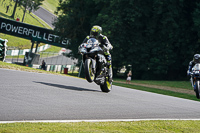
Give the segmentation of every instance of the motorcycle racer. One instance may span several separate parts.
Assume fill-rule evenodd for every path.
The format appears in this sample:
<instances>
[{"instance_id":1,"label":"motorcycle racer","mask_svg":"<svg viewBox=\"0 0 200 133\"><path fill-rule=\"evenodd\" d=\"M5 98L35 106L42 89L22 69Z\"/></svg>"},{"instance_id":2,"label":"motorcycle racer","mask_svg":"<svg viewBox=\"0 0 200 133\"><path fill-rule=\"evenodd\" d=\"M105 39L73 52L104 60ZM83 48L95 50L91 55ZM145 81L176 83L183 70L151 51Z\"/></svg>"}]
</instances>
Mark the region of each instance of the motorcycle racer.
<instances>
[{"instance_id":1,"label":"motorcycle racer","mask_svg":"<svg viewBox=\"0 0 200 133\"><path fill-rule=\"evenodd\" d=\"M104 50L104 54L107 60L107 62L108 64L107 63L109 70L108 68L109 81L112 82L112 75L113 77L112 71L111 56L110 52L109 51L110 49L111 51L113 47L106 36L101 34L102 30L102 27L101 27L97 25L96 25L92 27L90 31L90 35L85 38L83 42L84 43L86 43L90 38L94 38L98 40L100 44L99 46Z\"/></svg>"},{"instance_id":2,"label":"motorcycle racer","mask_svg":"<svg viewBox=\"0 0 200 133\"><path fill-rule=\"evenodd\" d=\"M200 54L195 54L192 61L189 62L188 71L187 70L187 75L191 75L191 71L193 67L196 63L200 63Z\"/></svg>"},{"instance_id":3,"label":"motorcycle racer","mask_svg":"<svg viewBox=\"0 0 200 133\"><path fill-rule=\"evenodd\" d=\"M188 70L187 71L187 75L189 76L190 74L191 78L190 81L191 79L192 88L193 86L195 91L195 86L194 86L192 74L194 74L192 72L192 68L193 68L195 64L200 63L200 54L195 54L192 61L189 62Z\"/></svg>"}]
</instances>

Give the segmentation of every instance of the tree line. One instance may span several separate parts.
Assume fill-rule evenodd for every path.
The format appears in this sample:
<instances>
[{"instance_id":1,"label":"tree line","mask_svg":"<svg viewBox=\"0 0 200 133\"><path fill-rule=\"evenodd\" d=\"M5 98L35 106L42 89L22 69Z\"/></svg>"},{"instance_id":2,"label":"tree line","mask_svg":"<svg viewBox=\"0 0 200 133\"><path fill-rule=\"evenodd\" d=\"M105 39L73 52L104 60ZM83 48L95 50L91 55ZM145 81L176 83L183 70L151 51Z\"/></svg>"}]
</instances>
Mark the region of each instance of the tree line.
<instances>
[{"instance_id":1,"label":"tree line","mask_svg":"<svg viewBox=\"0 0 200 133\"><path fill-rule=\"evenodd\" d=\"M193 55L200 52L199 37L200 39L200 4L199 0L143 0L96 0L67 0L63 1L61 0L57 10L61 13L55 23L55 31L61 36L71 38L71 44L67 47L73 51L68 56L75 58L81 59L81 55L78 54L78 47L82 42L85 37L89 34L90 30L93 25L100 25L103 29L103 34L107 36L114 48L111 52L114 75L115 78L123 66L132 70L133 78L140 79L158 79L179 80L187 78L186 73L188 67L189 61L193 59Z\"/></svg>"},{"instance_id":2,"label":"tree line","mask_svg":"<svg viewBox=\"0 0 200 133\"><path fill-rule=\"evenodd\" d=\"M29 13L33 11L34 9L34 11L40 8L38 7L43 4L41 3L45 0L14 0L15 2L15 4L13 12L11 16L11 18L14 18L16 12L16 8L19 7L24 7L22 8L24 13L23 15L22 22L24 21L25 16L27 9L29 12ZM13 0L9 0L11 1Z\"/></svg>"}]
</instances>

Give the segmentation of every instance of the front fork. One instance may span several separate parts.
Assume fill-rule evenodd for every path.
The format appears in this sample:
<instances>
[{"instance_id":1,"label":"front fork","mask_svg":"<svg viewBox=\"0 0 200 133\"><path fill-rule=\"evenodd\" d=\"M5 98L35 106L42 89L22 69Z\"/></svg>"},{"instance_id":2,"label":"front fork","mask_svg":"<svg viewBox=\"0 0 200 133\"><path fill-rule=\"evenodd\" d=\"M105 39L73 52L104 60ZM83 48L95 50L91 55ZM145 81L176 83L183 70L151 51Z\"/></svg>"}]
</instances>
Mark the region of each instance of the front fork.
<instances>
[{"instance_id":1,"label":"front fork","mask_svg":"<svg viewBox=\"0 0 200 133\"><path fill-rule=\"evenodd\" d=\"M96 60L95 60L91 58L92 64L92 71L95 75L96 71L95 72L96 65Z\"/></svg>"},{"instance_id":2,"label":"front fork","mask_svg":"<svg viewBox=\"0 0 200 133\"><path fill-rule=\"evenodd\" d=\"M196 88L196 82L197 82L196 78L192 77L191 76L190 82L191 80L191 84L195 92Z\"/></svg>"},{"instance_id":3,"label":"front fork","mask_svg":"<svg viewBox=\"0 0 200 133\"><path fill-rule=\"evenodd\" d=\"M96 60L89 57L87 56L89 55L86 55L82 57L84 59L82 59L84 63L86 59L90 58L92 63L92 73L94 73L95 75L96 71L95 72L96 64Z\"/></svg>"},{"instance_id":4,"label":"front fork","mask_svg":"<svg viewBox=\"0 0 200 133\"><path fill-rule=\"evenodd\" d=\"M191 75L190 81L193 88L194 87L194 83L193 78Z\"/></svg>"}]
</instances>

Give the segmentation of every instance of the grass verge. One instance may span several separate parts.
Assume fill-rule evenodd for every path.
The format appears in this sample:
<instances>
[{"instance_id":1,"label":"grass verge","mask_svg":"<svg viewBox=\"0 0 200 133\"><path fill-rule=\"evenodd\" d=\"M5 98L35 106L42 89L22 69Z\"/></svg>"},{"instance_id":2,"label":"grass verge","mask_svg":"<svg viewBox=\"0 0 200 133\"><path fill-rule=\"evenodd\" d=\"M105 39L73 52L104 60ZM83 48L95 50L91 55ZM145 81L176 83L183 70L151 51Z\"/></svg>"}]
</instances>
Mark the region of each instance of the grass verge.
<instances>
[{"instance_id":1,"label":"grass verge","mask_svg":"<svg viewBox=\"0 0 200 133\"><path fill-rule=\"evenodd\" d=\"M10 69L15 70L25 71L30 72L42 73L51 74L62 75L62 74L54 72L41 70L42 69L37 69L25 66L18 65L16 64L12 64L0 61L0 68Z\"/></svg>"},{"instance_id":2,"label":"grass verge","mask_svg":"<svg viewBox=\"0 0 200 133\"><path fill-rule=\"evenodd\" d=\"M73 72L69 71L68 74L64 74L64 71L63 73L50 71L46 71L39 69L37 69L29 67L16 64L13 64L0 61L0 68L9 69L23 71L31 72L42 73L51 74L65 76L71 76L75 77L73 76L78 74L75 72L71 73Z\"/></svg>"},{"instance_id":3,"label":"grass verge","mask_svg":"<svg viewBox=\"0 0 200 133\"><path fill-rule=\"evenodd\" d=\"M165 81L151 80L132 80L131 83L133 83L146 84L153 85L166 86L176 88L191 89L191 84L189 80L189 79L188 77L188 81ZM126 80L117 79L114 81L122 81L122 82Z\"/></svg>"},{"instance_id":4,"label":"grass verge","mask_svg":"<svg viewBox=\"0 0 200 133\"><path fill-rule=\"evenodd\" d=\"M59 5L59 0L44 0L43 3L42 7L44 8L53 14L55 13L56 10L57 12L57 8Z\"/></svg>"},{"instance_id":5,"label":"grass verge","mask_svg":"<svg viewBox=\"0 0 200 133\"><path fill-rule=\"evenodd\" d=\"M121 86L123 87L135 89L144 91L151 92L159 94L167 95L176 97L188 99L198 101L200 100L196 98L195 93L194 91L194 95L184 93L174 92L176 91L171 91L163 89L159 89L155 88L147 87L136 85L122 83L114 82L113 81L113 85Z\"/></svg>"},{"instance_id":6,"label":"grass verge","mask_svg":"<svg viewBox=\"0 0 200 133\"><path fill-rule=\"evenodd\" d=\"M55 132L59 133L63 132L68 133L68 132L73 133L78 133L76 132L85 133L91 132L100 133L104 133L102 132L109 133L127 133L150 132L154 132L165 133L165 132L169 133L174 132L178 133L181 132L194 133L199 132L200 126L199 128L200 121L195 121L189 120L185 121L181 120L182 121L172 120L167 120L159 121L161 120L157 120L155 121L143 121L123 122L88 122L68 123L18 123L0 124L0 132L3 133L34 133L43 132L48 133Z\"/></svg>"}]
</instances>

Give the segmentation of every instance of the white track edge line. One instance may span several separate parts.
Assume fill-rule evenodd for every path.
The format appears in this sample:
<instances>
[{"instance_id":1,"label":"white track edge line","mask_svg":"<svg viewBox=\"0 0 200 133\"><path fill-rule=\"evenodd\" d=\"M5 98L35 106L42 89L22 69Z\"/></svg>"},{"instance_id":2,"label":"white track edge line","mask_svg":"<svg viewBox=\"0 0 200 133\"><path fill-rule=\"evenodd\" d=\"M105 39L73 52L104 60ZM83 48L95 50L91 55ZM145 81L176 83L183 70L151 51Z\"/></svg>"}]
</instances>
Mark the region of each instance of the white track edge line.
<instances>
[{"instance_id":1,"label":"white track edge line","mask_svg":"<svg viewBox=\"0 0 200 133\"><path fill-rule=\"evenodd\" d=\"M0 124L7 123L24 123L22 122L27 123L69 123L84 122L124 122L139 121L148 121L163 120L181 120L185 121L190 120L197 121L195 120L200 120L200 119L102 119L98 120L31 120L15 121L0 121Z\"/></svg>"}]
</instances>

